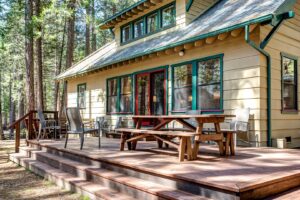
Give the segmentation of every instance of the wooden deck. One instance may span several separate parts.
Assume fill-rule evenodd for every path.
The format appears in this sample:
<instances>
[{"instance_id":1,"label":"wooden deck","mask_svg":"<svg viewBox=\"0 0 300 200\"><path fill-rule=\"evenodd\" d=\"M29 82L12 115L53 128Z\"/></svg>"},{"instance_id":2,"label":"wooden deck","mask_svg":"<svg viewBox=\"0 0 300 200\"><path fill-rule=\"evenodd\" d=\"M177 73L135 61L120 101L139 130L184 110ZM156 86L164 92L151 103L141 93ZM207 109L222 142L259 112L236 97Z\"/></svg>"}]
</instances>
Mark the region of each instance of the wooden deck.
<instances>
[{"instance_id":1,"label":"wooden deck","mask_svg":"<svg viewBox=\"0 0 300 200\"><path fill-rule=\"evenodd\" d=\"M220 157L218 151L218 147L213 145L202 145L198 155L198 159L193 161L179 162L177 158L178 154L177 151L170 149L157 149L157 142L147 142L143 141L139 142L136 151L119 151L119 139L112 139L102 138L102 145L101 149L97 149L97 140L94 138L86 138L83 150L79 151L79 139L70 139L67 150L63 148L64 141L52 141L46 140L38 142L34 141L28 142L33 146L39 146L49 152L54 151L68 154L86 159L102 162L147 174L153 176L174 181L184 182L191 185L196 185L205 189L199 192L207 197L215 199L233 199L234 196L239 199L257 199L285 191L292 188L300 185L300 150L265 148L237 148L236 156L230 157ZM219 196L213 195L213 190L217 193L224 193L224 196L220 195ZM179 187L187 187L176 185ZM205 191L209 191L206 195Z\"/></svg>"}]
</instances>

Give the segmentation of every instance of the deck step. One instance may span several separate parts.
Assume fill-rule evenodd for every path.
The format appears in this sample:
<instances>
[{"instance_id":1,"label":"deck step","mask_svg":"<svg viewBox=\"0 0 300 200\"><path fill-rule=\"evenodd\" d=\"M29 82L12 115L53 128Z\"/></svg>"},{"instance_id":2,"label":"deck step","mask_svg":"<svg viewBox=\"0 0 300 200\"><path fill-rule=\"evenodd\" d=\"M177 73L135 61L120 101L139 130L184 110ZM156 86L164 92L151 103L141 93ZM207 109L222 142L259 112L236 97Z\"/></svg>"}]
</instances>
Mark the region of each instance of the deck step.
<instances>
[{"instance_id":1,"label":"deck step","mask_svg":"<svg viewBox=\"0 0 300 200\"><path fill-rule=\"evenodd\" d=\"M157 199L158 196L161 199L184 199L203 200L208 198L202 196L196 195L179 190L174 189L164 185L141 179L133 177L114 171L97 167L98 166L89 165L51 154L41 151L33 151L32 154L33 158L59 169L80 177L81 178L91 180L96 183L100 183L108 187L112 187L119 192L126 193L139 199Z\"/></svg>"},{"instance_id":2,"label":"deck step","mask_svg":"<svg viewBox=\"0 0 300 200\"><path fill-rule=\"evenodd\" d=\"M91 182L79 177L77 177L71 174L50 166L46 164L36 160L32 158L29 158L23 155L23 153L17 153L15 154L10 154L10 159L20 165L49 180L50 181L54 182L59 186L63 188L71 191L80 193L80 194L89 196L92 199L98 199L113 200L117 199L124 200L135 200L136 198L131 197L118 191L111 189L102 185Z\"/></svg>"}]
</instances>

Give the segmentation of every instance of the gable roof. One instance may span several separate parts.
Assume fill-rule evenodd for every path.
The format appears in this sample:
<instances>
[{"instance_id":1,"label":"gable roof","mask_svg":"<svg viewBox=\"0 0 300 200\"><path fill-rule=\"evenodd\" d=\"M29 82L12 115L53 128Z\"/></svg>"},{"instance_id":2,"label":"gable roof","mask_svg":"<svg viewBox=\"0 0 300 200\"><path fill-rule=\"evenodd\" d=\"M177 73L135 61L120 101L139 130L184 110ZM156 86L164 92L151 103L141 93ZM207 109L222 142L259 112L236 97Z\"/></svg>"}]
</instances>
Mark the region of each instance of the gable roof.
<instances>
[{"instance_id":1,"label":"gable roof","mask_svg":"<svg viewBox=\"0 0 300 200\"><path fill-rule=\"evenodd\" d=\"M123 49L118 49L114 42L105 46L64 72L57 76L57 79L64 79L83 74L106 67L107 66L131 59L163 50L173 47L209 37L243 27L250 24L260 23L272 20L278 14L289 11L295 0L222 0L202 15L197 18L187 26L176 30L167 34L158 36L144 42L138 43Z\"/></svg>"}]
</instances>

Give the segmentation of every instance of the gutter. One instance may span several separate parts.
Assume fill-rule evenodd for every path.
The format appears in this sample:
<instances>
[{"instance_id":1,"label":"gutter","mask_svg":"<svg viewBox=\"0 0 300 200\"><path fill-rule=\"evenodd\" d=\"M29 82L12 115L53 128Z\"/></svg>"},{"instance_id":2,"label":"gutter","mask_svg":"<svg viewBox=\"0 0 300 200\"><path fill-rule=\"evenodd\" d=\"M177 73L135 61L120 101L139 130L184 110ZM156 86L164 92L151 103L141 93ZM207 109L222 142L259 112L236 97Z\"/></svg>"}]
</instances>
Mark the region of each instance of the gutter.
<instances>
[{"instance_id":1,"label":"gutter","mask_svg":"<svg viewBox=\"0 0 300 200\"><path fill-rule=\"evenodd\" d=\"M272 117L271 119L272 113L272 109L271 102L272 104L271 93L271 77L271 55L266 51L263 49L265 48L284 20L292 18L296 15L293 11L290 11L277 16L273 16L273 20L277 21L276 25L274 26L266 37L260 44L261 45L256 45L250 38L250 31L249 24L245 26L245 40L248 44L266 57L267 71L267 146L270 147L272 146Z\"/></svg>"}]
</instances>

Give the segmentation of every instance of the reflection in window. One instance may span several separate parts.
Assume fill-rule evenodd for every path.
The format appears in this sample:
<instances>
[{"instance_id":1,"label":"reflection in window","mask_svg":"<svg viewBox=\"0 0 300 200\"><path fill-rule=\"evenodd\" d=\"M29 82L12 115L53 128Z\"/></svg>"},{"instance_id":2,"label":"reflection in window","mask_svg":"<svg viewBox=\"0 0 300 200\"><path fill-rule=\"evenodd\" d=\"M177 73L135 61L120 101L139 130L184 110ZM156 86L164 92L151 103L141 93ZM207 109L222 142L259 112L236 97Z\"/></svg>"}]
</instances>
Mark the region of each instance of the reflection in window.
<instances>
[{"instance_id":1,"label":"reflection in window","mask_svg":"<svg viewBox=\"0 0 300 200\"><path fill-rule=\"evenodd\" d=\"M120 103L120 112L131 112L131 108L132 94L132 80L131 76L121 77L121 86Z\"/></svg>"},{"instance_id":2,"label":"reflection in window","mask_svg":"<svg viewBox=\"0 0 300 200\"><path fill-rule=\"evenodd\" d=\"M162 27L166 27L171 25L175 23L175 5L172 5L162 10Z\"/></svg>"},{"instance_id":3,"label":"reflection in window","mask_svg":"<svg viewBox=\"0 0 300 200\"><path fill-rule=\"evenodd\" d=\"M86 107L86 95L85 97L86 89L86 84L81 84L77 86L77 91L78 89L77 93L78 97L77 96L78 100L77 98L78 102L77 103L79 108L81 108L81 109Z\"/></svg>"},{"instance_id":4,"label":"reflection in window","mask_svg":"<svg viewBox=\"0 0 300 200\"><path fill-rule=\"evenodd\" d=\"M136 38L140 37L144 35L144 20L142 19L140 20L135 22L134 25L134 38Z\"/></svg>"},{"instance_id":5,"label":"reflection in window","mask_svg":"<svg viewBox=\"0 0 300 200\"><path fill-rule=\"evenodd\" d=\"M127 26L122 28L122 42L126 42L130 40L131 39L130 34L131 30L130 32L130 25Z\"/></svg>"},{"instance_id":6,"label":"reflection in window","mask_svg":"<svg viewBox=\"0 0 300 200\"><path fill-rule=\"evenodd\" d=\"M117 79L110 79L112 80L108 80L108 87L107 104L108 102L107 109L108 109L107 112L109 113L113 113L117 112Z\"/></svg>"},{"instance_id":7,"label":"reflection in window","mask_svg":"<svg viewBox=\"0 0 300 200\"><path fill-rule=\"evenodd\" d=\"M174 108L173 106L174 111L182 111L191 110L192 106L192 64L188 64L186 65L178 66L174 68L174 91L173 102Z\"/></svg>"},{"instance_id":8,"label":"reflection in window","mask_svg":"<svg viewBox=\"0 0 300 200\"><path fill-rule=\"evenodd\" d=\"M297 67L297 61L283 56L282 59L282 82L283 86L282 97L283 97L282 101L283 110L297 110Z\"/></svg>"},{"instance_id":9,"label":"reflection in window","mask_svg":"<svg viewBox=\"0 0 300 200\"><path fill-rule=\"evenodd\" d=\"M220 63L220 59L218 58L199 62L198 65L198 108L196 109L203 110L219 110L221 101L220 96Z\"/></svg>"},{"instance_id":10,"label":"reflection in window","mask_svg":"<svg viewBox=\"0 0 300 200\"><path fill-rule=\"evenodd\" d=\"M158 19L158 15L157 13L153 13L153 14L148 16L147 19L147 33L151 33L157 31L158 28L157 23Z\"/></svg>"}]
</instances>

